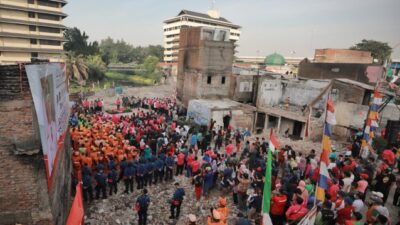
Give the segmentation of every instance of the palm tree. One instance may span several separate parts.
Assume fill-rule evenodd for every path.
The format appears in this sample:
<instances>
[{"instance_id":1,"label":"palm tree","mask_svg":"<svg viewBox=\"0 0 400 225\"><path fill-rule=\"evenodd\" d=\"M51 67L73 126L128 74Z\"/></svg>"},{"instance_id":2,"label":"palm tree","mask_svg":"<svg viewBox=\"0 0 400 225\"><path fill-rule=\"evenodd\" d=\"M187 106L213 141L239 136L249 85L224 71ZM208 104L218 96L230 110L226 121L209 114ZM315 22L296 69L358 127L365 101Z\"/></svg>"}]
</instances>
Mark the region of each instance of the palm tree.
<instances>
[{"instance_id":1,"label":"palm tree","mask_svg":"<svg viewBox=\"0 0 400 225\"><path fill-rule=\"evenodd\" d=\"M67 76L68 86L69 88L69 81L75 79L78 81L81 87L81 95L83 91L82 87L86 79L88 79L89 75L88 71L89 69L85 59L83 55L74 55L73 53L69 52L67 53L66 54L66 72Z\"/></svg>"}]
</instances>

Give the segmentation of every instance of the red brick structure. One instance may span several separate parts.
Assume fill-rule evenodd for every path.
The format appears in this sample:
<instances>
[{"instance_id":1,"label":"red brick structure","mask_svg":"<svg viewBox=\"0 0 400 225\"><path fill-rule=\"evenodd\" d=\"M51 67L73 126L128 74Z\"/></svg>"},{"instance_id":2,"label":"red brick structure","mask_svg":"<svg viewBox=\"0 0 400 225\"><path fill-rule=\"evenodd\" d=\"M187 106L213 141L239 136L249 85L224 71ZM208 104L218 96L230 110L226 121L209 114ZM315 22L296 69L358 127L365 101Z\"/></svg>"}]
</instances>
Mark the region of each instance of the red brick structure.
<instances>
[{"instance_id":1,"label":"red brick structure","mask_svg":"<svg viewBox=\"0 0 400 225\"><path fill-rule=\"evenodd\" d=\"M12 65L12 66L0 66L0 183L0 225L17 224L39 224L43 225L58 224L64 224L68 215L71 204L71 155L69 151L69 137L65 138L66 142L60 156L57 164L55 177L51 192L48 192L45 165L41 148L39 132L36 114L24 66Z\"/></svg>"},{"instance_id":2,"label":"red brick structure","mask_svg":"<svg viewBox=\"0 0 400 225\"><path fill-rule=\"evenodd\" d=\"M373 62L373 57L371 56L371 52L367 51L354 50L344 49L317 49L315 50L314 61L316 63L344 63L365 64L372 64Z\"/></svg>"}]
</instances>

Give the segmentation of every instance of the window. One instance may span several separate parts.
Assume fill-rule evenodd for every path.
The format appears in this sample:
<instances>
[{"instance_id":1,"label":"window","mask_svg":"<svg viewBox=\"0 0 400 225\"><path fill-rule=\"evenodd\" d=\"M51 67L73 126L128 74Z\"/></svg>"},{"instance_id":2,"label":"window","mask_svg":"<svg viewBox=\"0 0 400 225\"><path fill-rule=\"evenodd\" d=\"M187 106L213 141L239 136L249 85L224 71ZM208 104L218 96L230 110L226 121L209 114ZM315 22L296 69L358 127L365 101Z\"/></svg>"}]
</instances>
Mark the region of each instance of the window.
<instances>
[{"instance_id":1,"label":"window","mask_svg":"<svg viewBox=\"0 0 400 225\"><path fill-rule=\"evenodd\" d=\"M43 6L58 8L59 7L59 3L50 1L38 0L38 5Z\"/></svg>"},{"instance_id":2,"label":"window","mask_svg":"<svg viewBox=\"0 0 400 225\"><path fill-rule=\"evenodd\" d=\"M46 45L59 46L61 45L61 42L60 41L48 40L40 40L40 44L42 45Z\"/></svg>"},{"instance_id":3,"label":"window","mask_svg":"<svg viewBox=\"0 0 400 225\"><path fill-rule=\"evenodd\" d=\"M28 2L27 0L28 4L34 4L34 0L28 0Z\"/></svg>"},{"instance_id":4,"label":"window","mask_svg":"<svg viewBox=\"0 0 400 225\"><path fill-rule=\"evenodd\" d=\"M31 18L35 18L35 13L33 12L28 12L28 17Z\"/></svg>"},{"instance_id":5,"label":"window","mask_svg":"<svg viewBox=\"0 0 400 225\"><path fill-rule=\"evenodd\" d=\"M36 31L36 26L30 25L29 28L30 31Z\"/></svg>"},{"instance_id":6,"label":"window","mask_svg":"<svg viewBox=\"0 0 400 225\"><path fill-rule=\"evenodd\" d=\"M58 28L43 27L39 27L39 31L41 32L54 33L60 33L60 29Z\"/></svg>"},{"instance_id":7,"label":"window","mask_svg":"<svg viewBox=\"0 0 400 225\"><path fill-rule=\"evenodd\" d=\"M38 53L36 52L32 52L31 55L32 58L37 58L38 57Z\"/></svg>"},{"instance_id":8,"label":"window","mask_svg":"<svg viewBox=\"0 0 400 225\"><path fill-rule=\"evenodd\" d=\"M30 42L32 45L36 45L37 43L37 39L30 39Z\"/></svg>"},{"instance_id":9,"label":"window","mask_svg":"<svg viewBox=\"0 0 400 225\"><path fill-rule=\"evenodd\" d=\"M226 79L224 75L223 77L222 75L221 84L225 84Z\"/></svg>"},{"instance_id":10,"label":"window","mask_svg":"<svg viewBox=\"0 0 400 225\"><path fill-rule=\"evenodd\" d=\"M44 14L38 14L38 18L41 19L49 20L58 21L60 20L60 17L56 15Z\"/></svg>"},{"instance_id":11,"label":"window","mask_svg":"<svg viewBox=\"0 0 400 225\"><path fill-rule=\"evenodd\" d=\"M211 76L207 76L207 84L211 84L212 78Z\"/></svg>"}]
</instances>

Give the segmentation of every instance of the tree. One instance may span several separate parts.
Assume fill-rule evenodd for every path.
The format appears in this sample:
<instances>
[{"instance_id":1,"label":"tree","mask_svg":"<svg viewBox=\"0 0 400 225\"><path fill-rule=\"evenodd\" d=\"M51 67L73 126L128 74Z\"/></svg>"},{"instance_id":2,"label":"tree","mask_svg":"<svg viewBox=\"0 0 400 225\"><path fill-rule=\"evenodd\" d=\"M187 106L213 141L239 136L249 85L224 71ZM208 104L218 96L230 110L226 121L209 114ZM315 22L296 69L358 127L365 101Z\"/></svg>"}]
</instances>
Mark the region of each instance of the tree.
<instances>
[{"instance_id":1,"label":"tree","mask_svg":"<svg viewBox=\"0 0 400 225\"><path fill-rule=\"evenodd\" d=\"M370 51L373 58L377 60L379 64L384 64L385 60L389 59L392 52L392 48L386 43L373 40L368 40L364 39L359 43L358 43L354 46L350 47L350 49L355 50L357 50Z\"/></svg>"},{"instance_id":2,"label":"tree","mask_svg":"<svg viewBox=\"0 0 400 225\"><path fill-rule=\"evenodd\" d=\"M86 63L88 67L88 74L90 79L93 80L102 80L105 76L106 70L107 72L107 67L105 63L103 61L100 55L90 55L92 56L88 56L86 60Z\"/></svg>"},{"instance_id":3,"label":"tree","mask_svg":"<svg viewBox=\"0 0 400 225\"><path fill-rule=\"evenodd\" d=\"M99 51L98 44L96 41L92 43L88 42L89 36L84 32L82 33L78 28L74 27L75 28L69 28L65 30L64 35L66 41L64 45L64 50L72 52L76 55L82 55L86 56L89 55L98 54Z\"/></svg>"},{"instance_id":4,"label":"tree","mask_svg":"<svg viewBox=\"0 0 400 225\"><path fill-rule=\"evenodd\" d=\"M77 79L80 83L84 83L82 82L89 77L88 72L88 67L86 63L85 59L83 55L76 55L70 52L66 54L66 68L67 80Z\"/></svg>"}]
</instances>

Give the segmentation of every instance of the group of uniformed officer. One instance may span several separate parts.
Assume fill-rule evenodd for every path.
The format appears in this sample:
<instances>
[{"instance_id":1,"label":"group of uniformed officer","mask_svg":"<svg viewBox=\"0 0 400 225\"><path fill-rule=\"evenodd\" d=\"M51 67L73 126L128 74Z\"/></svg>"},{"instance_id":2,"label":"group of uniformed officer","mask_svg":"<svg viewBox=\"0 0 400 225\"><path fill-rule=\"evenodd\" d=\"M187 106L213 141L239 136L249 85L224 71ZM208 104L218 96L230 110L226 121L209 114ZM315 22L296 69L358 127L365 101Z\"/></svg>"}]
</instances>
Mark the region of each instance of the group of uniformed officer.
<instances>
[{"instance_id":1,"label":"group of uniformed officer","mask_svg":"<svg viewBox=\"0 0 400 225\"><path fill-rule=\"evenodd\" d=\"M133 192L134 188L134 181L136 179L137 189L142 189L147 186L165 181L172 180L173 176L173 168L175 164L174 156L168 156L162 153L158 157L152 156L146 160L142 159L129 161L125 158L120 162L118 171L114 158L111 155L107 166L103 163L96 164L96 172L94 179L96 182L95 188L96 194L96 199L99 199L101 193L103 198L107 198L107 185L109 188L109 195L116 194L118 190L118 185L119 181L123 180L125 185L125 193ZM86 164L82 170L83 193L85 200L93 200L92 177L92 171Z\"/></svg>"}]
</instances>

